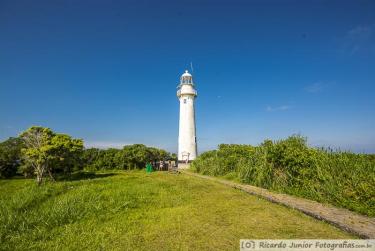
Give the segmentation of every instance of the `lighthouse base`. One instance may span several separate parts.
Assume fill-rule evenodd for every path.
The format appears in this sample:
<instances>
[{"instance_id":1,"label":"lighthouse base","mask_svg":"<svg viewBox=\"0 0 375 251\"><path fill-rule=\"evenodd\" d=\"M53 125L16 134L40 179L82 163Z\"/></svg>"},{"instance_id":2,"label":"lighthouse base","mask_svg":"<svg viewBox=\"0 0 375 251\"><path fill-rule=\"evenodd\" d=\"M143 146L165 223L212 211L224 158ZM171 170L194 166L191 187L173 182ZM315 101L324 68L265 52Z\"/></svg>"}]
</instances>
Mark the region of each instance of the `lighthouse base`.
<instances>
[{"instance_id":1,"label":"lighthouse base","mask_svg":"<svg viewBox=\"0 0 375 251\"><path fill-rule=\"evenodd\" d=\"M190 165L190 163L183 162L179 162L178 165L178 169L189 169Z\"/></svg>"},{"instance_id":2,"label":"lighthouse base","mask_svg":"<svg viewBox=\"0 0 375 251\"><path fill-rule=\"evenodd\" d=\"M183 160L178 160L178 163L190 163L194 160L187 160L189 161Z\"/></svg>"}]
</instances>

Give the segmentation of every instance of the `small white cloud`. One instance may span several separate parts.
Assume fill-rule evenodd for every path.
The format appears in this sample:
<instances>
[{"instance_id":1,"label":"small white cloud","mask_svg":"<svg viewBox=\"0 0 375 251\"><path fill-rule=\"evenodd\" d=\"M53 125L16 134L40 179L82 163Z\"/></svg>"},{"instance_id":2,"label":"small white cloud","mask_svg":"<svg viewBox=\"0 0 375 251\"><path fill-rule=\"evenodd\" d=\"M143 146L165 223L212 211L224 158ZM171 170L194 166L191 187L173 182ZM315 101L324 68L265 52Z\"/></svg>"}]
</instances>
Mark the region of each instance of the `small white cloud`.
<instances>
[{"instance_id":1,"label":"small white cloud","mask_svg":"<svg viewBox=\"0 0 375 251\"><path fill-rule=\"evenodd\" d=\"M103 141L84 141L86 142L84 144L86 148L96 148L105 149L112 148L116 148L120 149L124 147L123 146L132 144L134 144L129 142Z\"/></svg>"},{"instance_id":2,"label":"small white cloud","mask_svg":"<svg viewBox=\"0 0 375 251\"><path fill-rule=\"evenodd\" d=\"M357 54L362 52L363 53L373 53L375 48L374 43L375 45L375 24L371 24L373 25L361 25L353 28L348 31L345 36L342 48L343 50L351 55Z\"/></svg>"},{"instance_id":3,"label":"small white cloud","mask_svg":"<svg viewBox=\"0 0 375 251\"><path fill-rule=\"evenodd\" d=\"M316 93L322 91L324 87L324 84L321 82L316 82L310 85L305 88L306 91L312 93Z\"/></svg>"},{"instance_id":4,"label":"small white cloud","mask_svg":"<svg viewBox=\"0 0 375 251\"><path fill-rule=\"evenodd\" d=\"M305 87L305 91L312 93L317 93L322 91L328 87L333 85L337 82L333 81L319 81Z\"/></svg>"},{"instance_id":5,"label":"small white cloud","mask_svg":"<svg viewBox=\"0 0 375 251\"><path fill-rule=\"evenodd\" d=\"M270 106L267 106L266 111L268 112L283 111L288 110L292 108L292 106L287 105L283 105L281 106L274 107Z\"/></svg>"}]
</instances>

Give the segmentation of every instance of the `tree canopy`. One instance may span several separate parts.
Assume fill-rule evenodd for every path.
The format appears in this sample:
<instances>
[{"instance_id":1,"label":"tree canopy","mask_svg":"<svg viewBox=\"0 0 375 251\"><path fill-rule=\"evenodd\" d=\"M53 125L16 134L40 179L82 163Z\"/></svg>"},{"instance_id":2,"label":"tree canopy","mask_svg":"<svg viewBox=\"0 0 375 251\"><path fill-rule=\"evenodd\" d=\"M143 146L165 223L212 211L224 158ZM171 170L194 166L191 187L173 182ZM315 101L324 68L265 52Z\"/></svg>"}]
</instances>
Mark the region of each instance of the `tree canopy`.
<instances>
[{"instance_id":1,"label":"tree canopy","mask_svg":"<svg viewBox=\"0 0 375 251\"><path fill-rule=\"evenodd\" d=\"M126 170L144 168L148 162L154 162L162 160L168 160L173 158L169 153L164 150L152 147L148 147L142 144L134 144L125 146L121 149L116 149L110 148L105 150L101 149L93 148L85 149L83 155L83 162L86 166L86 168L94 170L105 169L122 169Z\"/></svg>"},{"instance_id":2,"label":"tree canopy","mask_svg":"<svg viewBox=\"0 0 375 251\"><path fill-rule=\"evenodd\" d=\"M71 167L77 164L79 155L83 149L83 141L80 139L73 139L68 135L54 133L51 129L37 126L34 126L21 133L20 137L24 143L24 147L22 150L22 155L25 161L26 165L30 166L36 176L38 185L42 182L44 176L47 172L51 179L54 179L53 173L62 170L70 172L71 171Z\"/></svg>"},{"instance_id":3,"label":"tree canopy","mask_svg":"<svg viewBox=\"0 0 375 251\"><path fill-rule=\"evenodd\" d=\"M9 138L9 139L5 141L0 143L0 178L7 178L15 175L19 166L21 165L21 155L22 141L18 138Z\"/></svg>"}]
</instances>

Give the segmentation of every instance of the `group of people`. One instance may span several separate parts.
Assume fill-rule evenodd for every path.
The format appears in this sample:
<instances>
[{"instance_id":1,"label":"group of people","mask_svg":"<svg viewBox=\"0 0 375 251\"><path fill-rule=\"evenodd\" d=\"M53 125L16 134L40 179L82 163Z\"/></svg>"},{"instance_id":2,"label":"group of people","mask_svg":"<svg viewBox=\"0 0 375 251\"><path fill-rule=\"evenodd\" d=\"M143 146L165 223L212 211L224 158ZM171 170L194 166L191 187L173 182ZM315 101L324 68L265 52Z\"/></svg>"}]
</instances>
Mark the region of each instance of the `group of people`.
<instances>
[{"instance_id":1,"label":"group of people","mask_svg":"<svg viewBox=\"0 0 375 251\"><path fill-rule=\"evenodd\" d=\"M166 171L173 170L176 166L176 162L171 160L166 161L162 160L158 161L156 161L151 163L151 162L146 164L146 170L147 172L151 172L154 170L162 171Z\"/></svg>"}]
</instances>

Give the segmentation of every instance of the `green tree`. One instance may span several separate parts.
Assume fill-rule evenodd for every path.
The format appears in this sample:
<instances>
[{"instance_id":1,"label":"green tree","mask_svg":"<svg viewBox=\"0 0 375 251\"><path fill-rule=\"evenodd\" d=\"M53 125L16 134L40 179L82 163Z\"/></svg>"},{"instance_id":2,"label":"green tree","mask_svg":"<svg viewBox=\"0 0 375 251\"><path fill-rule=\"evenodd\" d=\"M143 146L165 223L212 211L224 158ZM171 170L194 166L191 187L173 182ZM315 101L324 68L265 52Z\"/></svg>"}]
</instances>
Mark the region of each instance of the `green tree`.
<instances>
[{"instance_id":1,"label":"green tree","mask_svg":"<svg viewBox=\"0 0 375 251\"><path fill-rule=\"evenodd\" d=\"M176 153L172 153L171 156L171 160L177 161L178 159L177 154Z\"/></svg>"},{"instance_id":2,"label":"green tree","mask_svg":"<svg viewBox=\"0 0 375 251\"><path fill-rule=\"evenodd\" d=\"M0 143L0 178L8 178L13 176L16 174L17 170L21 163L21 154L22 142L23 141L18 138L9 138L9 139L5 141Z\"/></svg>"},{"instance_id":3,"label":"green tree","mask_svg":"<svg viewBox=\"0 0 375 251\"><path fill-rule=\"evenodd\" d=\"M89 149L84 149L81 156L81 162L85 169L94 170L95 170L99 169L96 164L101 156L103 150L96 148L87 148Z\"/></svg>"},{"instance_id":4,"label":"green tree","mask_svg":"<svg viewBox=\"0 0 375 251\"><path fill-rule=\"evenodd\" d=\"M63 134L55 134L51 140L51 147L48 152L50 156L48 166L48 172L53 179L52 173L62 172L65 174L69 174L76 168L78 169L80 166L80 159L83 149L83 141L80 139L72 139L69 135Z\"/></svg>"},{"instance_id":5,"label":"green tree","mask_svg":"<svg viewBox=\"0 0 375 251\"><path fill-rule=\"evenodd\" d=\"M128 145L123 147L123 149L115 149L111 148L104 150L95 148L85 149L82 156L82 160L86 166L85 168L97 170L102 169L122 169L129 170L139 168L145 168L146 163L153 162L161 160L169 160L171 157L169 153L164 150L152 147L148 147L142 144L135 144L133 145Z\"/></svg>"},{"instance_id":6,"label":"green tree","mask_svg":"<svg viewBox=\"0 0 375 251\"><path fill-rule=\"evenodd\" d=\"M20 137L24 140L25 148L22 149L22 153L26 163L33 168L38 184L41 184L42 180L47 168L48 158L48 151L51 145L50 141L53 136L53 132L48 128L34 126L21 133Z\"/></svg>"},{"instance_id":7,"label":"green tree","mask_svg":"<svg viewBox=\"0 0 375 251\"><path fill-rule=\"evenodd\" d=\"M51 129L37 126L34 126L21 133L20 137L23 141L25 146L21 151L27 166L32 167L38 184L40 185L46 173L49 173L50 178L54 180L53 173L64 168L69 167L68 171L70 172L70 167L78 162L78 156L81 152L83 148L83 141L79 139L73 139L67 135L54 133Z\"/></svg>"}]
</instances>

